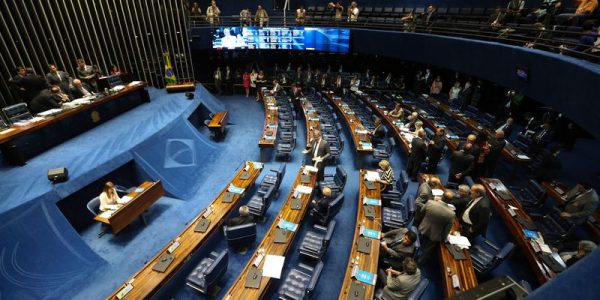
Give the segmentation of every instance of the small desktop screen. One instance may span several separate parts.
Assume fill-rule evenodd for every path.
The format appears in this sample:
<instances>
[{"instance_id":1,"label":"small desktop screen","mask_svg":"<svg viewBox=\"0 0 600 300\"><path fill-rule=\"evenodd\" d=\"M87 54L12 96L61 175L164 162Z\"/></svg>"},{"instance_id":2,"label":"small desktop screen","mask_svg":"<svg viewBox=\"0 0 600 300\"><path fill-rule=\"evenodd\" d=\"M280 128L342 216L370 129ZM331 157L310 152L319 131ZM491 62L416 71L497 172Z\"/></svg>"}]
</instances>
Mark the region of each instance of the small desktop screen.
<instances>
[{"instance_id":1,"label":"small desktop screen","mask_svg":"<svg viewBox=\"0 0 600 300\"><path fill-rule=\"evenodd\" d=\"M322 51L344 53L348 53L349 49L350 29L332 28L302 27L266 27L262 28L254 27L221 27L213 31L213 49L273 49Z\"/></svg>"}]
</instances>

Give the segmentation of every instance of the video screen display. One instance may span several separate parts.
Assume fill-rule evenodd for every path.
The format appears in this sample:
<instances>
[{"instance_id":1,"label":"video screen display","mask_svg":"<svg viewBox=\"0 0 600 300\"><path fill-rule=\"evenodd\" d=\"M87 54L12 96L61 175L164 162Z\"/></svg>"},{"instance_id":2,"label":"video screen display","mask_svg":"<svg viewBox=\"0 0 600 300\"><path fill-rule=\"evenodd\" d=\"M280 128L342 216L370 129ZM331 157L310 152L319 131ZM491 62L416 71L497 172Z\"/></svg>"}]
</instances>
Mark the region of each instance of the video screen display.
<instances>
[{"instance_id":1,"label":"video screen display","mask_svg":"<svg viewBox=\"0 0 600 300\"><path fill-rule=\"evenodd\" d=\"M349 52L350 29L330 28L302 27L292 27L288 28L280 27L266 27L262 28L254 27L223 27L216 29L213 33L213 49L271 49L304 50L323 51L345 53Z\"/></svg>"}]
</instances>

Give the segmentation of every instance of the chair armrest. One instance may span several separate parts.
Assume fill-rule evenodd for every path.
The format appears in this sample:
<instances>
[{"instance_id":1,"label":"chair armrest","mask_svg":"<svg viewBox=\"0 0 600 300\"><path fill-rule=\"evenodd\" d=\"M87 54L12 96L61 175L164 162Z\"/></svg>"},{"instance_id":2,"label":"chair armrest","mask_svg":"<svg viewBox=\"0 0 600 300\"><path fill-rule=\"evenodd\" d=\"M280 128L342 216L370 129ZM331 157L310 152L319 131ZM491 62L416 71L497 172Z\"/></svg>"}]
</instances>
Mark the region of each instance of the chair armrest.
<instances>
[{"instance_id":1,"label":"chair armrest","mask_svg":"<svg viewBox=\"0 0 600 300\"><path fill-rule=\"evenodd\" d=\"M313 291L317 284L322 270L323 268L323 263L324 262L320 261L315 265L314 270L312 275L308 287L307 285L307 290L309 294Z\"/></svg>"},{"instance_id":2,"label":"chair armrest","mask_svg":"<svg viewBox=\"0 0 600 300\"><path fill-rule=\"evenodd\" d=\"M485 240L485 245L486 243L489 247L493 248L497 253L499 250L499 248L494 244L490 241L489 240Z\"/></svg>"}]
</instances>

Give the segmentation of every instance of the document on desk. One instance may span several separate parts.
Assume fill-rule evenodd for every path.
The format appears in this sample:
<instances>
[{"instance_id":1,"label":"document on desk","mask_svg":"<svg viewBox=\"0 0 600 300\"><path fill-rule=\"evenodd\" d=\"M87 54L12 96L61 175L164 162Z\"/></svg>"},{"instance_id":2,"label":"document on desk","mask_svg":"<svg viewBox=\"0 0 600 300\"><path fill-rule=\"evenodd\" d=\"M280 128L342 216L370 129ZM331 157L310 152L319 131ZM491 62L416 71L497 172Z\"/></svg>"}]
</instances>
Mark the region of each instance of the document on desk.
<instances>
[{"instance_id":1,"label":"document on desk","mask_svg":"<svg viewBox=\"0 0 600 300\"><path fill-rule=\"evenodd\" d=\"M522 159L531 159L526 155L519 154L518 156L517 154L517 158Z\"/></svg>"},{"instance_id":2,"label":"document on desk","mask_svg":"<svg viewBox=\"0 0 600 300\"><path fill-rule=\"evenodd\" d=\"M238 194L242 194L245 190L245 188L238 187L234 186L236 185L230 184L228 188L228 191L232 193Z\"/></svg>"},{"instance_id":3,"label":"document on desk","mask_svg":"<svg viewBox=\"0 0 600 300\"><path fill-rule=\"evenodd\" d=\"M312 192L312 187L302 185L298 185L295 189L296 192L303 194L311 194Z\"/></svg>"},{"instance_id":4,"label":"document on desk","mask_svg":"<svg viewBox=\"0 0 600 300\"><path fill-rule=\"evenodd\" d=\"M367 171L365 175L365 179L368 181L374 182L380 180L380 176L378 172L372 171Z\"/></svg>"},{"instance_id":5,"label":"document on desk","mask_svg":"<svg viewBox=\"0 0 600 300\"><path fill-rule=\"evenodd\" d=\"M98 216L105 219L109 219L112 215L114 211L110 210L106 210L108 211L101 212Z\"/></svg>"},{"instance_id":6,"label":"document on desk","mask_svg":"<svg viewBox=\"0 0 600 300\"><path fill-rule=\"evenodd\" d=\"M364 142L360 142L360 145L362 149L368 150L372 150L373 148L371 143Z\"/></svg>"},{"instance_id":7,"label":"document on desk","mask_svg":"<svg viewBox=\"0 0 600 300\"><path fill-rule=\"evenodd\" d=\"M253 162L253 168L256 169L262 169L264 166L264 164L260 162Z\"/></svg>"},{"instance_id":8,"label":"document on desk","mask_svg":"<svg viewBox=\"0 0 600 300\"><path fill-rule=\"evenodd\" d=\"M309 172L313 173L317 173L318 172L318 168L315 168L317 167L306 165L308 166L304 166L304 169Z\"/></svg>"},{"instance_id":9,"label":"document on desk","mask_svg":"<svg viewBox=\"0 0 600 300\"><path fill-rule=\"evenodd\" d=\"M467 237L463 236L449 234L447 238L448 242L453 245L455 245L462 249L468 249L471 245Z\"/></svg>"},{"instance_id":10,"label":"document on desk","mask_svg":"<svg viewBox=\"0 0 600 300\"><path fill-rule=\"evenodd\" d=\"M129 196L125 196L121 197L121 202L123 203L127 203L133 199L133 197Z\"/></svg>"},{"instance_id":11,"label":"document on desk","mask_svg":"<svg viewBox=\"0 0 600 300\"><path fill-rule=\"evenodd\" d=\"M267 255L262 269L263 272L262 276L273 278L280 279L285 260L285 256L271 255Z\"/></svg>"}]
</instances>

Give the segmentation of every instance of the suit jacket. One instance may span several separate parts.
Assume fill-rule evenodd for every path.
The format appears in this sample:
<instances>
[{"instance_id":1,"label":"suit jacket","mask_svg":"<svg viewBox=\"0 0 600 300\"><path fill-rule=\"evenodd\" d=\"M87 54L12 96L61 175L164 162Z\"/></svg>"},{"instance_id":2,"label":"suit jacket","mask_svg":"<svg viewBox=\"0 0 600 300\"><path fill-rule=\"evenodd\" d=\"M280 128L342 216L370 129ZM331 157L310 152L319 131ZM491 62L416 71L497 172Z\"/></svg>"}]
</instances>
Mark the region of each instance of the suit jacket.
<instances>
[{"instance_id":1,"label":"suit jacket","mask_svg":"<svg viewBox=\"0 0 600 300\"><path fill-rule=\"evenodd\" d=\"M254 218L252 215L248 215L246 216L240 216L232 218L228 221L228 225L231 226L236 226L250 223L254 222Z\"/></svg>"},{"instance_id":2,"label":"suit jacket","mask_svg":"<svg viewBox=\"0 0 600 300\"><path fill-rule=\"evenodd\" d=\"M417 219L421 220L418 228L420 234L427 236L432 242L439 242L445 240L453 225L456 216L454 211L445 203L438 200L428 201L420 212Z\"/></svg>"},{"instance_id":3,"label":"suit jacket","mask_svg":"<svg viewBox=\"0 0 600 300\"><path fill-rule=\"evenodd\" d=\"M57 71L56 74L52 73L48 73L46 74L46 78L47 80L50 85L57 85L61 87L61 88L64 92L68 92L69 91L70 77L68 73L63 71ZM60 78L59 80L59 76L60 74Z\"/></svg>"},{"instance_id":4,"label":"suit jacket","mask_svg":"<svg viewBox=\"0 0 600 300\"><path fill-rule=\"evenodd\" d=\"M78 99L84 97L84 93L81 89L77 88L74 86L72 86L69 90L69 92L72 98L74 99ZM85 83L82 83L82 87L89 92L89 93L94 94L93 90Z\"/></svg>"},{"instance_id":5,"label":"suit jacket","mask_svg":"<svg viewBox=\"0 0 600 300\"><path fill-rule=\"evenodd\" d=\"M468 153L460 151L453 151L451 158L451 163L450 167L449 174L451 178L455 175L459 173L463 173L463 178L471 173L474 167L474 156Z\"/></svg>"},{"instance_id":6,"label":"suit jacket","mask_svg":"<svg viewBox=\"0 0 600 300\"><path fill-rule=\"evenodd\" d=\"M469 154L473 155L476 158L478 158L481 152L481 147L475 144L472 144L472 147L470 151L469 150ZM464 148L467 143L466 141L461 141L463 142L459 142L457 149L458 150L464 150Z\"/></svg>"},{"instance_id":7,"label":"suit jacket","mask_svg":"<svg viewBox=\"0 0 600 300\"><path fill-rule=\"evenodd\" d=\"M319 141L313 141L313 142L311 146L311 151L309 152L310 158L310 162L313 163L312 158L316 156L322 157L323 161L322 162L317 164L316 167L320 169L323 165L324 166L327 160L331 153L330 146L328 142L324 139L321 138L321 142L318 148L316 147L318 142Z\"/></svg>"},{"instance_id":8,"label":"suit jacket","mask_svg":"<svg viewBox=\"0 0 600 300\"><path fill-rule=\"evenodd\" d=\"M497 129L502 129L502 130L504 133L506 138L510 137L514 129L514 125L510 124L512 125L505 124L507 123L505 122L502 123L497 125L496 128Z\"/></svg>"},{"instance_id":9,"label":"suit jacket","mask_svg":"<svg viewBox=\"0 0 600 300\"><path fill-rule=\"evenodd\" d=\"M61 107L60 101L49 89L45 89L38 94L30 103L30 107L34 114L42 112L50 109L57 108Z\"/></svg>"},{"instance_id":10,"label":"suit jacket","mask_svg":"<svg viewBox=\"0 0 600 300\"><path fill-rule=\"evenodd\" d=\"M420 162L425 161L427 153L427 146L424 141L420 138L416 137L414 137L411 142L411 148L409 158L411 160Z\"/></svg>"},{"instance_id":11,"label":"suit jacket","mask_svg":"<svg viewBox=\"0 0 600 300\"><path fill-rule=\"evenodd\" d=\"M488 165L495 165L498 161L501 155L502 151L506 144L506 141L503 139L499 140L495 138L491 138L488 142L490 146L490 150L489 152L485 157L485 163Z\"/></svg>"},{"instance_id":12,"label":"suit jacket","mask_svg":"<svg viewBox=\"0 0 600 300\"><path fill-rule=\"evenodd\" d=\"M576 190L572 188L567 194L567 202L564 211L571 214L570 220L576 224L580 224L584 223L589 216L595 211L598 205L599 200L598 195L594 189L590 189L578 195Z\"/></svg>"},{"instance_id":13,"label":"suit jacket","mask_svg":"<svg viewBox=\"0 0 600 300\"><path fill-rule=\"evenodd\" d=\"M77 76L83 81L93 81L97 79L94 71L92 66L88 65L87 64L84 68L84 69L77 68ZM89 76L93 75L94 75L91 79L85 79L83 78Z\"/></svg>"},{"instance_id":14,"label":"suit jacket","mask_svg":"<svg viewBox=\"0 0 600 300\"><path fill-rule=\"evenodd\" d=\"M388 245L388 249L387 254L392 257L398 259L406 257L410 257L413 253L415 248L414 244L407 246L403 245L399 240L409 231L405 228L399 228L387 232L384 234L383 239Z\"/></svg>"},{"instance_id":15,"label":"suit jacket","mask_svg":"<svg viewBox=\"0 0 600 300\"><path fill-rule=\"evenodd\" d=\"M385 130L383 125L381 125L375 129L372 135L372 137L376 139L383 140L385 137Z\"/></svg>"},{"instance_id":16,"label":"suit jacket","mask_svg":"<svg viewBox=\"0 0 600 300\"><path fill-rule=\"evenodd\" d=\"M430 200L433 199L433 195L431 186L426 182L423 182L418 188L417 192L417 196L416 199L417 205L423 205Z\"/></svg>"},{"instance_id":17,"label":"suit jacket","mask_svg":"<svg viewBox=\"0 0 600 300\"><path fill-rule=\"evenodd\" d=\"M484 195L469 211L469 218L473 225L463 224L466 225L467 231L466 235L471 237L475 237L481 234L481 235L485 236L489 222L490 218L490 203L488 198ZM464 214L468 208L468 204L467 204L463 213ZM461 215L460 222L462 223L463 220Z\"/></svg>"},{"instance_id":18,"label":"suit jacket","mask_svg":"<svg viewBox=\"0 0 600 300\"><path fill-rule=\"evenodd\" d=\"M556 179L559 175L562 168L562 165L558 158L549 152L542 153L542 159L535 172L535 178L539 181L550 181Z\"/></svg>"},{"instance_id":19,"label":"suit jacket","mask_svg":"<svg viewBox=\"0 0 600 300\"><path fill-rule=\"evenodd\" d=\"M334 198L332 197L326 197L324 196L315 201L316 204L314 206L318 213L323 214L325 214L327 211L329 204Z\"/></svg>"},{"instance_id":20,"label":"suit jacket","mask_svg":"<svg viewBox=\"0 0 600 300\"><path fill-rule=\"evenodd\" d=\"M416 273L412 275L407 274L403 272L397 276L387 276L387 283L382 292L386 295L386 298L393 299L406 299L410 294L417 286L421 279L421 273L419 269L417 269Z\"/></svg>"},{"instance_id":21,"label":"suit jacket","mask_svg":"<svg viewBox=\"0 0 600 300\"><path fill-rule=\"evenodd\" d=\"M427 158L428 156L430 161L439 161L441 158L443 150L445 143L445 139L443 136L439 136L435 135L432 140L434 144L429 144L427 148Z\"/></svg>"}]
</instances>

